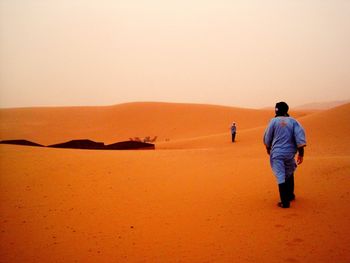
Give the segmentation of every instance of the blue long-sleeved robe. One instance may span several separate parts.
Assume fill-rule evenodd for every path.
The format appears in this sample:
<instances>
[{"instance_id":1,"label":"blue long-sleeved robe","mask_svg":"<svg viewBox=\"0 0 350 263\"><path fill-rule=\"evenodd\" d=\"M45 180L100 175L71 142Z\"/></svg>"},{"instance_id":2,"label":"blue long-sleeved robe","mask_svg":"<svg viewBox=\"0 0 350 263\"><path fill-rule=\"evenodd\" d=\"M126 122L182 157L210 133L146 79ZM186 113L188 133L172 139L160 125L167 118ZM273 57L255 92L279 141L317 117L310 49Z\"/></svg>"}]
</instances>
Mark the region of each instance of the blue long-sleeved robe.
<instances>
[{"instance_id":1,"label":"blue long-sleeved robe","mask_svg":"<svg viewBox=\"0 0 350 263\"><path fill-rule=\"evenodd\" d=\"M297 148L301 147L306 146L305 132L302 126L294 118L288 117L283 117L279 116L272 119L269 124L265 131L263 140L266 147L270 149L270 163L273 171L276 177L278 184L284 183L286 179L293 174L296 168L296 164L294 158L297 151Z\"/></svg>"}]
</instances>

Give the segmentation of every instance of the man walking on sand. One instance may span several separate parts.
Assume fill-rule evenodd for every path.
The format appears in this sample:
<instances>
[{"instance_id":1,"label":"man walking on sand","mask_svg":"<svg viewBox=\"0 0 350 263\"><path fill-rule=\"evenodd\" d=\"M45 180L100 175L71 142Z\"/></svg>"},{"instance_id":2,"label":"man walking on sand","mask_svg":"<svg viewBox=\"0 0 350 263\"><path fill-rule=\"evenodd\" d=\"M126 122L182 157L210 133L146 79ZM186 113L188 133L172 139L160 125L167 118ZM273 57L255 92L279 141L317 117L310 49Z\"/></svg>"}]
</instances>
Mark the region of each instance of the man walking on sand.
<instances>
[{"instance_id":1,"label":"man walking on sand","mask_svg":"<svg viewBox=\"0 0 350 263\"><path fill-rule=\"evenodd\" d=\"M303 127L293 118L288 115L289 106L284 102L278 102L275 107L275 118L272 119L268 125L265 131L263 140L267 150L267 152L270 156L270 165L277 180L281 202L277 205L282 208L290 208L290 201L295 200L294 189L294 172L298 164L299 165L303 162L304 148L306 145L305 133ZM295 162L295 156L298 151L297 162Z\"/></svg>"}]
</instances>

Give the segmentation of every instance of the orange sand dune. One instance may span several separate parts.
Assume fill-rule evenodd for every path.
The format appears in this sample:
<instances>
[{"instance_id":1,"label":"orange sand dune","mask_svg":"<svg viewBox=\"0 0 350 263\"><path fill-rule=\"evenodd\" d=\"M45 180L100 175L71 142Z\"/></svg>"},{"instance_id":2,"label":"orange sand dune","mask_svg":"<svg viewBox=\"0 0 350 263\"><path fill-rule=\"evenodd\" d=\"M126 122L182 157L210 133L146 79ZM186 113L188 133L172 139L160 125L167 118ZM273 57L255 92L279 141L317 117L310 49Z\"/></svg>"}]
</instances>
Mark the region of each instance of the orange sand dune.
<instances>
[{"instance_id":1,"label":"orange sand dune","mask_svg":"<svg viewBox=\"0 0 350 263\"><path fill-rule=\"evenodd\" d=\"M303 124L308 131L309 143L310 147L315 155L323 154L330 155L350 155L350 103L323 112L317 113L311 116L307 116L301 119Z\"/></svg>"},{"instance_id":2,"label":"orange sand dune","mask_svg":"<svg viewBox=\"0 0 350 263\"><path fill-rule=\"evenodd\" d=\"M350 138L349 134L350 130L350 104L346 104L321 112L311 112L307 115L303 112L291 113L291 116L297 118L304 127L307 134L308 145L307 150L313 154L319 155L324 154L328 155L333 154L350 155ZM160 148L196 148L207 147L230 146L230 135L227 131L223 133L214 134L207 136L198 136L167 143L163 143L159 144ZM237 143L234 148L242 146L243 150L254 151L254 148L247 147L257 143L262 143L262 136L268 122L273 116L270 110L270 114L267 121L261 126L257 125L257 128L250 128L239 130L237 136Z\"/></svg>"},{"instance_id":3,"label":"orange sand dune","mask_svg":"<svg viewBox=\"0 0 350 263\"><path fill-rule=\"evenodd\" d=\"M183 104L137 103L110 107L17 109L1 111L1 139L23 138L42 143L49 143L84 137L107 142L135 136L161 136L155 151L102 151L42 148L0 144L0 262L233 262L260 262L264 263L295 262L350 262L350 179L350 153L349 104L329 110L306 115L305 112L292 112L306 129L308 142L305 161L296 171L296 200L289 209L277 208L278 192L262 142L262 134L267 123L273 115L271 111L242 109L216 106ZM236 144L230 142L229 125L232 120L237 120L239 127Z\"/></svg>"},{"instance_id":4,"label":"orange sand dune","mask_svg":"<svg viewBox=\"0 0 350 263\"><path fill-rule=\"evenodd\" d=\"M52 144L75 139L89 139L109 143L126 140L135 137L158 136L157 141L164 141L210 135L229 131L230 124L235 120L238 124L239 130L264 125L271 115L270 110L254 110L211 105L163 103L128 103L105 107L70 107L48 108L34 108L0 109L0 140L21 139L31 140L43 144ZM301 111L296 113L298 116L307 114Z\"/></svg>"}]
</instances>

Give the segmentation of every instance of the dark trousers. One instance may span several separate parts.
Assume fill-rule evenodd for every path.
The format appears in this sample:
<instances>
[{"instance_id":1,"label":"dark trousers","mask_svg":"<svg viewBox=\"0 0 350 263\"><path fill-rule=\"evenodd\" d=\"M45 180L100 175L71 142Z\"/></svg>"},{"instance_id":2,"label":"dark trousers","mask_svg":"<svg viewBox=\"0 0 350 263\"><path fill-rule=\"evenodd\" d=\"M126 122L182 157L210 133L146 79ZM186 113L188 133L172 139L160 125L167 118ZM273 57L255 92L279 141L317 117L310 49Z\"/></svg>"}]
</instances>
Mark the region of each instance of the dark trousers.
<instances>
[{"instance_id":1,"label":"dark trousers","mask_svg":"<svg viewBox=\"0 0 350 263\"><path fill-rule=\"evenodd\" d=\"M279 187L279 192L282 205L286 208L290 206L290 201L294 200L295 199L294 188L294 174L287 179L286 180L285 182L278 185Z\"/></svg>"},{"instance_id":2,"label":"dark trousers","mask_svg":"<svg viewBox=\"0 0 350 263\"><path fill-rule=\"evenodd\" d=\"M287 186L288 196L289 200L291 201L295 199L294 188L294 176L293 174L285 181L287 182L285 182Z\"/></svg>"},{"instance_id":3,"label":"dark trousers","mask_svg":"<svg viewBox=\"0 0 350 263\"><path fill-rule=\"evenodd\" d=\"M234 142L235 141L236 133L232 133L232 142Z\"/></svg>"}]
</instances>

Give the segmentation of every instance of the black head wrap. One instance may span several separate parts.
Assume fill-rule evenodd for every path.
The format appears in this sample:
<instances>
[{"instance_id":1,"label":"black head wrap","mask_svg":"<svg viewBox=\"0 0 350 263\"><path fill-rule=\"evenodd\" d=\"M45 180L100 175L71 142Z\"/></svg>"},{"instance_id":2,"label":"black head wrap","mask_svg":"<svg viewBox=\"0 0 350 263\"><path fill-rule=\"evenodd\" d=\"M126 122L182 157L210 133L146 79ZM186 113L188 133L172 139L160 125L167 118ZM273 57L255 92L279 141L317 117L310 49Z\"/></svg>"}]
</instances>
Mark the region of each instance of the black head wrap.
<instances>
[{"instance_id":1,"label":"black head wrap","mask_svg":"<svg viewBox=\"0 0 350 263\"><path fill-rule=\"evenodd\" d=\"M277 103L276 104L275 109L276 117L279 116L285 116L289 117L288 111L289 109L289 105L288 107L287 103L283 102L279 102Z\"/></svg>"}]
</instances>

